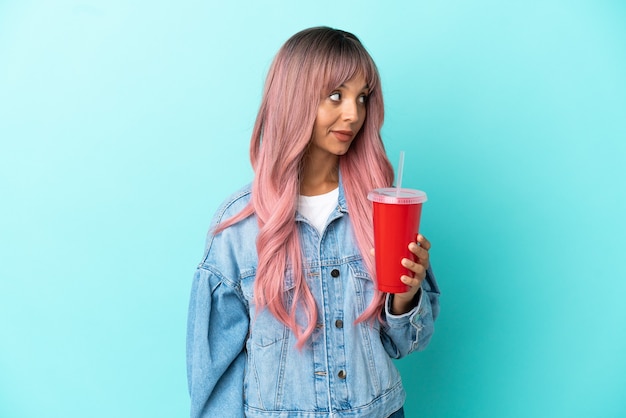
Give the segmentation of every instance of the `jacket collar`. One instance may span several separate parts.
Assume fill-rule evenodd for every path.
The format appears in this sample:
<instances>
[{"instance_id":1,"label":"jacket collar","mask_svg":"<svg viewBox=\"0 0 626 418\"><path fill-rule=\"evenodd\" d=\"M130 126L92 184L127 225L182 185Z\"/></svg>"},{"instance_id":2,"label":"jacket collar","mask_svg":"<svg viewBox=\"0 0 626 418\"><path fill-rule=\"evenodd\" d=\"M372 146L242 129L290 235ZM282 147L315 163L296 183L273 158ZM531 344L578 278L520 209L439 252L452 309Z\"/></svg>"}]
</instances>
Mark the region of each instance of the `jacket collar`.
<instances>
[{"instance_id":1,"label":"jacket collar","mask_svg":"<svg viewBox=\"0 0 626 418\"><path fill-rule=\"evenodd\" d=\"M342 175L340 169L339 171L339 180L338 184L339 190L338 202L339 210L344 213L348 213L348 209L345 197L345 191L343 185Z\"/></svg>"}]
</instances>

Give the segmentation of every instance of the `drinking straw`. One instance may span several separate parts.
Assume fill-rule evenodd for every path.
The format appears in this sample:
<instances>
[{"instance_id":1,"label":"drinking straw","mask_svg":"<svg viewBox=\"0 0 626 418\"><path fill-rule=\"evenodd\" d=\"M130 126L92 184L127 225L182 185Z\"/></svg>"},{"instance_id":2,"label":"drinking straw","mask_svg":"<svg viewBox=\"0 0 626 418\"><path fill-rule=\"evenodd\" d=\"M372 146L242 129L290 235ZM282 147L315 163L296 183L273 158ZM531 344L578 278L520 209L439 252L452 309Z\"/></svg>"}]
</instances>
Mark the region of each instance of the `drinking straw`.
<instances>
[{"instance_id":1,"label":"drinking straw","mask_svg":"<svg viewBox=\"0 0 626 418\"><path fill-rule=\"evenodd\" d=\"M400 194L402 179L403 174L404 156L404 151L400 151L400 154L398 168L396 182L396 195L399 196Z\"/></svg>"}]
</instances>

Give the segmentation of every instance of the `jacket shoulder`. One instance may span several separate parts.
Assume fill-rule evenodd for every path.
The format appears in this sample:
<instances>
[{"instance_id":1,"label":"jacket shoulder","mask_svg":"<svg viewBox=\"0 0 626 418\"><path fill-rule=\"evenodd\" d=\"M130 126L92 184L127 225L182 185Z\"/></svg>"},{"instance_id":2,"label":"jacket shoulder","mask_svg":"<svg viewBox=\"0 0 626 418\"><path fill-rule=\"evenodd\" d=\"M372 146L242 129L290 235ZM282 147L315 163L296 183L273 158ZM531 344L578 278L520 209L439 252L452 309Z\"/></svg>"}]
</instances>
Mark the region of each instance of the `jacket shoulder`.
<instances>
[{"instance_id":1,"label":"jacket shoulder","mask_svg":"<svg viewBox=\"0 0 626 418\"><path fill-rule=\"evenodd\" d=\"M248 184L233 193L222 202L215 213L215 214L211 223L211 230L218 224L236 215L247 206L251 199L251 184Z\"/></svg>"},{"instance_id":2,"label":"jacket shoulder","mask_svg":"<svg viewBox=\"0 0 626 418\"><path fill-rule=\"evenodd\" d=\"M220 272L224 277L228 277L232 283L237 282L237 278L245 275L256 268L256 239L258 232L257 218L252 214L216 233L216 229L223 223L240 214L250 203L251 195L251 186L247 185L230 195L219 207L214 216L206 238L205 252L200 267L210 268L215 272Z\"/></svg>"}]
</instances>

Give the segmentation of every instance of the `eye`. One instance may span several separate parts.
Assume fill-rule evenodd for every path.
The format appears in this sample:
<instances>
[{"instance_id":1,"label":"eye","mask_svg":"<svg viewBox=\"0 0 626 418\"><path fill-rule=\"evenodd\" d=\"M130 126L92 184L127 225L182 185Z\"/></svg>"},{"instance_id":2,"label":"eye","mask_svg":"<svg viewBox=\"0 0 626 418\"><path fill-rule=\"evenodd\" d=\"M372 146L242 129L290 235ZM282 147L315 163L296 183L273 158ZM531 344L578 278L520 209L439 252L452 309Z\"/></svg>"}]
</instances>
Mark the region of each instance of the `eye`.
<instances>
[{"instance_id":1,"label":"eye","mask_svg":"<svg viewBox=\"0 0 626 418\"><path fill-rule=\"evenodd\" d=\"M361 104L365 104L368 100L369 99L369 95L367 94L361 94L363 95L359 96L359 101Z\"/></svg>"},{"instance_id":2,"label":"eye","mask_svg":"<svg viewBox=\"0 0 626 418\"><path fill-rule=\"evenodd\" d=\"M338 92L333 92L329 97L330 100L335 102L341 100L341 94Z\"/></svg>"}]
</instances>

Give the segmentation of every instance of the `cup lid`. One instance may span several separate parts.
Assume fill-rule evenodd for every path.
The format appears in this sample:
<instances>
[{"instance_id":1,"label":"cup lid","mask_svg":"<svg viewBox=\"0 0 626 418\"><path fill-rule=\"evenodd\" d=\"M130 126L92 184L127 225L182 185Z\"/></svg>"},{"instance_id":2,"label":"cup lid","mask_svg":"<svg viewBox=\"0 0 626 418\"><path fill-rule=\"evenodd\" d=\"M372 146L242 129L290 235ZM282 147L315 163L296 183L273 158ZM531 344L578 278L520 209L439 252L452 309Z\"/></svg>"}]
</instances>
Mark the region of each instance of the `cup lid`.
<instances>
[{"instance_id":1,"label":"cup lid","mask_svg":"<svg viewBox=\"0 0 626 418\"><path fill-rule=\"evenodd\" d=\"M425 192L416 189L398 188L391 187L389 188L380 188L369 192L368 199L374 202L392 204L418 204L427 201L427 196Z\"/></svg>"}]
</instances>

